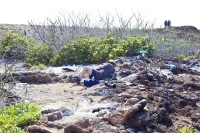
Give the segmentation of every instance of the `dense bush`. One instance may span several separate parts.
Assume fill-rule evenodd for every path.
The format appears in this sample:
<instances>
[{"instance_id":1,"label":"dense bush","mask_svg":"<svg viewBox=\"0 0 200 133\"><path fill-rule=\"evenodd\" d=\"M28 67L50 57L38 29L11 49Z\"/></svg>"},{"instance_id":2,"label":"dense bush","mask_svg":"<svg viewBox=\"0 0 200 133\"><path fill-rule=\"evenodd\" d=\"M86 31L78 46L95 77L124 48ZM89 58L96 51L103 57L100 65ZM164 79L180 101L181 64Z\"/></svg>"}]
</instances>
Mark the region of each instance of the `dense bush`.
<instances>
[{"instance_id":1,"label":"dense bush","mask_svg":"<svg viewBox=\"0 0 200 133\"><path fill-rule=\"evenodd\" d=\"M5 36L5 37L0 40L0 56L11 57L12 57L25 60L26 63L30 63L32 65L42 66L43 65L47 65L52 57L54 56L54 47L44 44L38 44L36 40L29 36L23 36L19 34L15 33L13 33L10 31L8 31Z\"/></svg>"},{"instance_id":2,"label":"dense bush","mask_svg":"<svg viewBox=\"0 0 200 133\"><path fill-rule=\"evenodd\" d=\"M24 54L26 50L26 47L30 44L35 43L35 40L32 38L28 36L26 37L16 33L12 33L11 31L8 31L5 36L5 37L1 39L0 44L1 45L0 48L0 54L1 56L5 54L6 57L11 57L20 58L20 59L24 58Z\"/></svg>"},{"instance_id":3,"label":"dense bush","mask_svg":"<svg viewBox=\"0 0 200 133\"><path fill-rule=\"evenodd\" d=\"M3 109L0 109L0 132L3 133L24 133L24 130L21 129L20 126L23 126L31 122L32 122L37 119L40 115L40 107L35 104L23 103L17 103L17 104L7 107Z\"/></svg>"},{"instance_id":4,"label":"dense bush","mask_svg":"<svg viewBox=\"0 0 200 133\"><path fill-rule=\"evenodd\" d=\"M54 48L51 46L44 44L30 44L29 46L28 44L25 54L25 62L28 63L32 64L33 65L38 65L42 64L47 65L51 59L52 57L53 59L54 53Z\"/></svg>"},{"instance_id":5,"label":"dense bush","mask_svg":"<svg viewBox=\"0 0 200 133\"><path fill-rule=\"evenodd\" d=\"M155 48L154 44L150 43L149 38L148 36L133 36L135 37L130 36L128 37L127 37L121 41L121 45L123 46L123 49L127 50L128 54L130 54L138 52L138 50L149 50L149 53L152 53Z\"/></svg>"},{"instance_id":6,"label":"dense bush","mask_svg":"<svg viewBox=\"0 0 200 133\"><path fill-rule=\"evenodd\" d=\"M69 44L62 46L60 50L54 57L50 62L54 65L59 65L65 63L78 63L76 64L83 63L94 63L101 62L105 61L109 59L114 59L120 56L124 56L128 53L135 52L139 49L141 50L146 49L153 49L153 45L148 43L148 37L144 37L141 36L137 37L129 37L122 39L118 44L115 38L106 38L102 39L94 38L80 38L76 40L69 42Z\"/></svg>"}]
</instances>

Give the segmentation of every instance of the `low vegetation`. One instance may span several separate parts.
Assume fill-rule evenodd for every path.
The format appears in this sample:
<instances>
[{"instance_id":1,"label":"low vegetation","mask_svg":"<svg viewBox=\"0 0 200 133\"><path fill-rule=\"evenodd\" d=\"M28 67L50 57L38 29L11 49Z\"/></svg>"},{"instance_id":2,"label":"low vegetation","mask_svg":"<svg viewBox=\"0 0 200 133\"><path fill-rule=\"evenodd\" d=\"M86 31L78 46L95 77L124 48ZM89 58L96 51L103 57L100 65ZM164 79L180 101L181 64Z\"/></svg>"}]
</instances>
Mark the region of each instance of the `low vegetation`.
<instances>
[{"instance_id":1,"label":"low vegetation","mask_svg":"<svg viewBox=\"0 0 200 133\"><path fill-rule=\"evenodd\" d=\"M31 64L33 69L39 68L44 69L46 65L55 65L69 64L74 63L72 64L94 63L103 62L107 60L117 58L121 56L130 55L135 53L139 50L148 50L148 54L157 58L166 59L174 59L174 58L182 60L187 60L199 57L199 51L200 45L195 42L193 43L183 40L184 39L178 40L175 38L164 36L159 36L156 40L152 40L153 36L129 36L119 39L112 37L98 38L94 38L90 37L80 38L76 40L72 40L67 44L63 45L58 51L54 46L52 46L45 44L41 44L29 36L24 36L8 31L4 38L1 39L0 44L0 50L1 56L12 57L24 60L26 64L27 63Z\"/></svg>"},{"instance_id":2,"label":"low vegetation","mask_svg":"<svg viewBox=\"0 0 200 133\"><path fill-rule=\"evenodd\" d=\"M44 68L44 65L60 65L70 63L80 64L81 63L94 63L106 61L106 60L118 58L120 56L124 56L128 54L135 53L139 50L148 50L153 52L155 46L149 42L149 36L128 36L119 40L112 37L108 37L100 39L101 38L93 38L89 37L85 38L80 38L77 40L71 40L68 44L61 46L60 50L56 50L55 47L45 44L41 44L37 43L34 39L28 36L27 37L13 33L9 31L6 35L1 41L1 53L6 53L6 57L12 57L25 60L25 62L35 66L32 67L32 69L37 68ZM16 54L12 51L16 51Z\"/></svg>"},{"instance_id":3,"label":"low vegetation","mask_svg":"<svg viewBox=\"0 0 200 133\"><path fill-rule=\"evenodd\" d=\"M194 129L193 128L188 126L183 126L183 125L179 127L178 126L178 130L181 132L179 133L196 133Z\"/></svg>"},{"instance_id":4,"label":"low vegetation","mask_svg":"<svg viewBox=\"0 0 200 133\"><path fill-rule=\"evenodd\" d=\"M3 133L23 133L26 132L19 127L21 127L25 126L27 124L35 121L40 115L40 107L35 104L31 103L32 104L26 103L17 103L17 104L10 106L7 107L3 109L0 109L0 132Z\"/></svg>"},{"instance_id":5,"label":"low vegetation","mask_svg":"<svg viewBox=\"0 0 200 133\"><path fill-rule=\"evenodd\" d=\"M124 56L133 52L137 52L138 49L144 50L143 49L149 50L153 50L153 45L148 43L148 37L137 36L137 37L130 36L122 39L118 42L115 38L105 38L101 39L97 38L79 38L78 40L74 40L69 43L69 44L62 46L59 52L55 55L51 61L52 65L58 65L72 63L80 64L81 63L94 63L103 62L110 59L114 59L120 57L120 56Z\"/></svg>"}]
</instances>

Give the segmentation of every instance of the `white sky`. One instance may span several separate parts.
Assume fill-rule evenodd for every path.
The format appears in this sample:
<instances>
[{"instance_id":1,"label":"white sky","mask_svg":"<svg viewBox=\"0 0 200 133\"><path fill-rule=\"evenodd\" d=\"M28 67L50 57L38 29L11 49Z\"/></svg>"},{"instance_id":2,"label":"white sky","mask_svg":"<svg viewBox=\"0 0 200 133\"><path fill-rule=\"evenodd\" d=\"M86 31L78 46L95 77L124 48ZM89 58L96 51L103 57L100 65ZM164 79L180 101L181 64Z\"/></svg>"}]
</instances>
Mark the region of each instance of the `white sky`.
<instances>
[{"instance_id":1,"label":"white sky","mask_svg":"<svg viewBox=\"0 0 200 133\"><path fill-rule=\"evenodd\" d=\"M164 26L164 20L171 20L173 26L191 25L196 27L200 30L200 15L199 17L200 10L199 6L200 1L198 0L139 0L1 0L0 4L0 24L28 24L28 20L29 21L34 19L37 22L41 22L48 17L52 18L58 15L59 12L63 13L67 10L68 12L73 11L87 11L87 13L91 14L98 11L102 14L106 12L112 12L115 8L119 13L122 12L125 14L129 14L133 11L130 10L136 11L145 17L145 21L151 20L150 21L156 20L156 25L160 26Z\"/></svg>"}]
</instances>

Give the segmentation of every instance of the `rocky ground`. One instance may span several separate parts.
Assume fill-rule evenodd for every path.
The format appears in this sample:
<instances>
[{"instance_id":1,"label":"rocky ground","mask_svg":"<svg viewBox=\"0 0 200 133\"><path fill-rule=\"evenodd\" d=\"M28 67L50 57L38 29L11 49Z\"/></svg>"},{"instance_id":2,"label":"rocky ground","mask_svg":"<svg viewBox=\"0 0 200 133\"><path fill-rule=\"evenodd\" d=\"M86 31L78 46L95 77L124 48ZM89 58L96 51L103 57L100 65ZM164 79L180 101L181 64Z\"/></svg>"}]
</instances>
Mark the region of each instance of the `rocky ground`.
<instances>
[{"instance_id":1,"label":"rocky ground","mask_svg":"<svg viewBox=\"0 0 200 133\"><path fill-rule=\"evenodd\" d=\"M31 133L88 133L150 133L154 132L165 133L178 133L178 131L183 126L189 127L197 132L200 132L200 59L191 60L186 62L170 61L164 61L157 59L146 57L143 61L140 56L134 56L132 57L122 57L116 60L111 60L117 64L116 70L117 76L112 80L107 79L100 81L100 84L89 87L85 87L82 82L80 85L70 82L68 76L71 74L75 74L80 70L82 66L74 66L50 67L43 71L39 70L31 71L19 63L14 66L15 72L11 72L12 78L20 80L12 91L12 96L8 97L7 105L18 100L25 100L28 102L34 102L41 106L42 110L42 115L37 123L24 127ZM116 88L106 85L105 81L116 85Z\"/></svg>"}]
</instances>

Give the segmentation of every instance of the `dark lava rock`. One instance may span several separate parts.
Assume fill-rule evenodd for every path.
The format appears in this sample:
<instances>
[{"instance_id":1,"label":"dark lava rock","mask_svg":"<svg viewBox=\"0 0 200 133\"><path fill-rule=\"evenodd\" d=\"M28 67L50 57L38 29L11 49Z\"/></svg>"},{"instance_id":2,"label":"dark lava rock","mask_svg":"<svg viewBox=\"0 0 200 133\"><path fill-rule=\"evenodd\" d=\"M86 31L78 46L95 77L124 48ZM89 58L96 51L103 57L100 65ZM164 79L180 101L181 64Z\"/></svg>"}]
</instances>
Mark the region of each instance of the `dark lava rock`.
<instances>
[{"instance_id":1,"label":"dark lava rock","mask_svg":"<svg viewBox=\"0 0 200 133\"><path fill-rule=\"evenodd\" d=\"M158 122L169 123L173 122L172 121L166 109L164 108L159 108L157 112Z\"/></svg>"},{"instance_id":2,"label":"dark lava rock","mask_svg":"<svg viewBox=\"0 0 200 133\"><path fill-rule=\"evenodd\" d=\"M140 127L146 125L150 122L152 121L156 121L156 117L150 117L149 113L146 111L142 111L135 113L131 120L133 128L134 127Z\"/></svg>"},{"instance_id":3,"label":"dark lava rock","mask_svg":"<svg viewBox=\"0 0 200 133\"><path fill-rule=\"evenodd\" d=\"M200 113L192 113L191 118L193 121L198 121L200 118Z\"/></svg>"}]
</instances>

